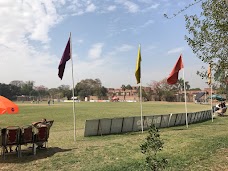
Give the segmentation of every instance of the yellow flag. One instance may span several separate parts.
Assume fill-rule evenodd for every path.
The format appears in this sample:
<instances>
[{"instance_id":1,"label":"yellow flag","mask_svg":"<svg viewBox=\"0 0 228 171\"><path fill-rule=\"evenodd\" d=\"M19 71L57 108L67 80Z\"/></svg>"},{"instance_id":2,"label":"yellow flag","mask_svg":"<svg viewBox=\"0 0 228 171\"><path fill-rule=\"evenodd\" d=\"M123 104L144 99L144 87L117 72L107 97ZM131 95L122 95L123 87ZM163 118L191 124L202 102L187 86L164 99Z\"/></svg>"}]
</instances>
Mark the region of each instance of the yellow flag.
<instances>
[{"instance_id":1,"label":"yellow flag","mask_svg":"<svg viewBox=\"0 0 228 171\"><path fill-rule=\"evenodd\" d=\"M138 50L138 55L136 65L135 77L136 77L137 84L140 83L141 75L141 49L140 44Z\"/></svg>"},{"instance_id":2,"label":"yellow flag","mask_svg":"<svg viewBox=\"0 0 228 171\"><path fill-rule=\"evenodd\" d=\"M209 64L207 75L208 77L208 85L212 84L211 83L211 64Z\"/></svg>"}]
</instances>

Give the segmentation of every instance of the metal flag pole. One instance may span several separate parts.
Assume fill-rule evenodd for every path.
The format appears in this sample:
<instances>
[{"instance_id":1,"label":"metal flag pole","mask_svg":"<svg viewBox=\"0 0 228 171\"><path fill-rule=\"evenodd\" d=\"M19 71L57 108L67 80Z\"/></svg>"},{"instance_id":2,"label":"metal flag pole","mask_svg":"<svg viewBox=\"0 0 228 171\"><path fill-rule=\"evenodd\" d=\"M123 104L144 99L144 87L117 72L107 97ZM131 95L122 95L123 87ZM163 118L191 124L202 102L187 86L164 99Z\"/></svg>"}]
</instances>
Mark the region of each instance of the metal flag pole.
<instances>
[{"instance_id":1,"label":"metal flag pole","mask_svg":"<svg viewBox=\"0 0 228 171\"><path fill-rule=\"evenodd\" d=\"M210 90L211 94L210 92L211 96L211 113L212 123L213 121L213 109L212 102L213 104L212 99L212 78L211 67L211 63L209 63L209 67L207 72L208 82L208 83Z\"/></svg>"},{"instance_id":2,"label":"metal flag pole","mask_svg":"<svg viewBox=\"0 0 228 171\"><path fill-rule=\"evenodd\" d=\"M74 81L73 70L73 66L72 51L72 44L71 35L71 31L70 33L70 55L72 66L72 87L73 85L72 89L73 101L73 111L74 125L74 141L76 141L76 120L75 107L75 103L74 98L75 100L74 93Z\"/></svg>"},{"instance_id":3,"label":"metal flag pole","mask_svg":"<svg viewBox=\"0 0 228 171\"><path fill-rule=\"evenodd\" d=\"M186 100L187 102L186 93L186 89L185 82L184 71L184 67L183 69L183 73L184 87L185 101L185 105L186 119L186 126L188 129L188 118L187 109L187 105Z\"/></svg>"},{"instance_id":4,"label":"metal flag pole","mask_svg":"<svg viewBox=\"0 0 228 171\"><path fill-rule=\"evenodd\" d=\"M213 121L213 111L212 98L212 84L210 84L211 92L211 111L212 123Z\"/></svg>"},{"instance_id":5,"label":"metal flag pole","mask_svg":"<svg viewBox=\"0 0 228 171\"><path fill-rule=\"evenodd\" d=\"M139 73L141 73L139 74L140 78L139 77L140 81L140 103L141 117L141 129L143 134L143 121L142 106L142 86L141 75L142 75L141 72L141 61L140 63L139 71L140 69ZM139 54L141 59L141 44L139 44L139 52L138 56L139 56Z\"/></svg>"},{"instance_id":6,"label":"metal flag pole","mask_svg":"<svg viewBox=\"0 0 228 171\"><path fill-rule=\"evenodd\" d=\"M140 100L141 114L141 128L143 134L143 121L142 108L142 84L140 80Z\"/></svg>"}]
</instances>

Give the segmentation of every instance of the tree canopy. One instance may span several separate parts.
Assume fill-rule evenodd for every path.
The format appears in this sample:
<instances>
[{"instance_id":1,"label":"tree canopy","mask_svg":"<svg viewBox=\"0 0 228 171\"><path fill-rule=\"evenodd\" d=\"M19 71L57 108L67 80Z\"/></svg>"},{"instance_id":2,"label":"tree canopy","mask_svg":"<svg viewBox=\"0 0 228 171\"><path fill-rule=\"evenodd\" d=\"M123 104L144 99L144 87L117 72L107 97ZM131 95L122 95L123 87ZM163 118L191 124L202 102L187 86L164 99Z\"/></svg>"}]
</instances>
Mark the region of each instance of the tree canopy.
<instances>
[{"instance_id":1,"label":"tree canopy","mask_svg":"<svg viewBox=\"0 0 228 171\"><path fill-rule=\"evenodd\" d=\"M215 73L214 76L215 80L222 82L227 79L228 71L228 57L227 59L228 51L228 5L225 0L204 0L201 5L203 10L200 15L185 15L186 23L186 27L190 35L186 35L185 37L189 45L192 49L193 53L195 53L199 59L208 64L211 63L212 69ZM206 71L197 73L203 77L206 77Z\"/></svg>"},{"instance_id":2,"label":"tree canopy","mask_svg":"<svg viewBox=\"0 0 228 171\"><path fill-rule=\"evenodd\" d=\"M76 94L77 95L82 99L86 98L84 97L93 96L98 96L100 98L106 96L107 92L107 89L103 86L102 85L101 81L98 79L92 80L94 79L84 79L86 80L82 80L75 86L75 90Z\"/></svg>"}]
</instances>

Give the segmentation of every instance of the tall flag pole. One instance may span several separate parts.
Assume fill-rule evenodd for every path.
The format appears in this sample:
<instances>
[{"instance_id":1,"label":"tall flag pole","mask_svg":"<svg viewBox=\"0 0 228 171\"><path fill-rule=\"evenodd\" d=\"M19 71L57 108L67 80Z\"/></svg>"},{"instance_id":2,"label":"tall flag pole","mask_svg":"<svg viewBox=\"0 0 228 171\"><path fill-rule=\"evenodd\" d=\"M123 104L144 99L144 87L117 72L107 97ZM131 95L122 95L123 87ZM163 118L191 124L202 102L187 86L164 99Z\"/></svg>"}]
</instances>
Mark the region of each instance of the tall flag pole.
<instances>
[{"instance_id":1,"label":"tall flag pole","mask_svg":"<svg viewBox=\"0 0 228 171\"><path fill-rule=\"evenodd\" d=\"M143 123L142 108L142 90L141 75L141 46L139 43L138 53L136 65L135 77L136 77L137 84L141 83L140 84L140 98L141 114L141 129L143 134Z\"/></svg>"},{"instance_id":2,"label":"tall flag pole","mask_svg":"<svg viewBox=\"0 0 228 171\"><path fill-rule=\"evenodd\" d=\"M73 103L73 111L74 125L74 141L76 141L76 121L75 106L75 102L74 87L75 87L74 84L74 77L73 72L74 74L73 70L73 66L72 51L72 46L71 31L70 34L70 51L71 53L70 52L71 56L72 72L72 89Z\"/></svg>"},{"instance_id":3,"label":"tall flag pole","mask_svg":"<svg viewBox=\"0 0 228 171\"><path fill-rule=\"evenodd\" d=\"M185 105L186 119L186 126L188 129L188 119L187 106L187 102L186 91L185 78L184 71L184 67L183 69L183 73L184 87L185 101Z\"/></svg>"},{"instance_id":4,"label":"tall flag pole","mask_svg":"<svg viewBox=\"0 0 228 171\"><path fill-rule=\"evenodd\" d=\"M181 54L176 63L169 76L167 79L167 83L171 85L176 84L178 80L179 71L183 68L184 68L183 60L182 59L182 54ZM187 111L186 96L185 80L184 77L184 69L183 70L183 75L184 85L185 99L185 103L186 119L186 126L188 129L188 118Z\"/></svg>"},{"instance_id":5,"label":"tall flag pole","mask_svg":"<svg viewBox=\"0 0 228 171\"><path fill-rule=\"evenodd\" d=\"M213 113L212 100L212 83L211 85L212 81L212 80L211 76L212 78L211 74L212 76L211 71L211 63L209 63L209 65L207 75L208 79L208 83L211 93L210 92L211 96L211 111L212 123L213 121Z\"/></svg>"},{"instance_id":6,"label":"tall flag pole","mask_svg":"<svg viewBox=\"0 0 228 171\"><path fill-rule=\"evenodd\" d=\"M72 67L72 82L73 86L72 90L73 100L73 109L74 125L74 141L76 141L76 117L75 112L74 91L74 83L73 68L72 51L71 32L70 35L70 36L64 51L60 62L58 68L59 69L58 74L59 78L62 80L65 68L66 62L70 59L71 59Z\"/></svg>"}]
</instances>

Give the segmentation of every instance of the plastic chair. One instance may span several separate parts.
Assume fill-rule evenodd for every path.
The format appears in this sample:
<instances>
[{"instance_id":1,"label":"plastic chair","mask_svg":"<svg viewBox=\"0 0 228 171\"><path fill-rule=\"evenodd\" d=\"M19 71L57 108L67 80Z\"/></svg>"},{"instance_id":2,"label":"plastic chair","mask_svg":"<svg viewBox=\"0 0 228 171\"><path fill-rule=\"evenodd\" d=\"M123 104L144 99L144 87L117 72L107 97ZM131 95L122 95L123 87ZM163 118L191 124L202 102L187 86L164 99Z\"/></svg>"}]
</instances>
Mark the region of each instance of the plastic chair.
<instances>
[{"instance_id":1,"label":"plastic chair","mask_svg":"<svg viewBox=\"0 0 228 171\"><path fill-rule=\"evenodd\" d=\"M9 126L11 127L7 127L6 130L4 137L3 146L5 149L4 148L3 151L3 156L5 160L5 150L8 146L12 147L10 146L16 146L18 157L20 157L20 148L21 150L20 146L21 148L20 143L20 136L21 132L20 127L16 126Z\"/></svg>"},{"instance_id":2,"label":"plastic chair","mask_svg":"<svg viewBox=\"0 0 228 171\"><path fill-rule=\"evenodd\" d=\"M36 132L34 136L34 141L35 139L34 143L39 147L39 145L42 145L40 144L44 145L45 149L47 146L49 128L46 126L41 126L43 127L38 127L36 128ZM36 147L34 150L34 154L36 154Z\"/></svg>"},{"instance_id":3,"label":"plastic chair","mask_svg":"<svg viewBox=\"0 0 228 171\"><path fill-rule=\"evenodd\" d=\"M49 126L48 125L47 136L47 140L49 138L50 130L50 129L52 126L54 122L54 120L49 120L51 121L47 121L47 122Z\"/></svg>"},{"instance_id":4,"label":"plastic chair","mask_svg":"<svg viewBox=\"0 0 228 171\"><path fill-rule=\"evenodd\" d=\"M1 155L2 155L4 149L3 148L3 142L2 133L2 129L0 127L0 141Z\"/></svg>"},{"instance_id":5,"label":"plastic chair","mask_svg":"<svg viewBox=\"0 0 228 171\"><path fill-rule=\"evenodd\" d=\"M34 137L34 129L32 125L28 125L21 127L21 134L20 141L20 145L23 145L32 144L32 150L33 154L35 154L35 150ZM20 150L20 157L21 155L21 148Z\"/></svg>"}]
</instances>

